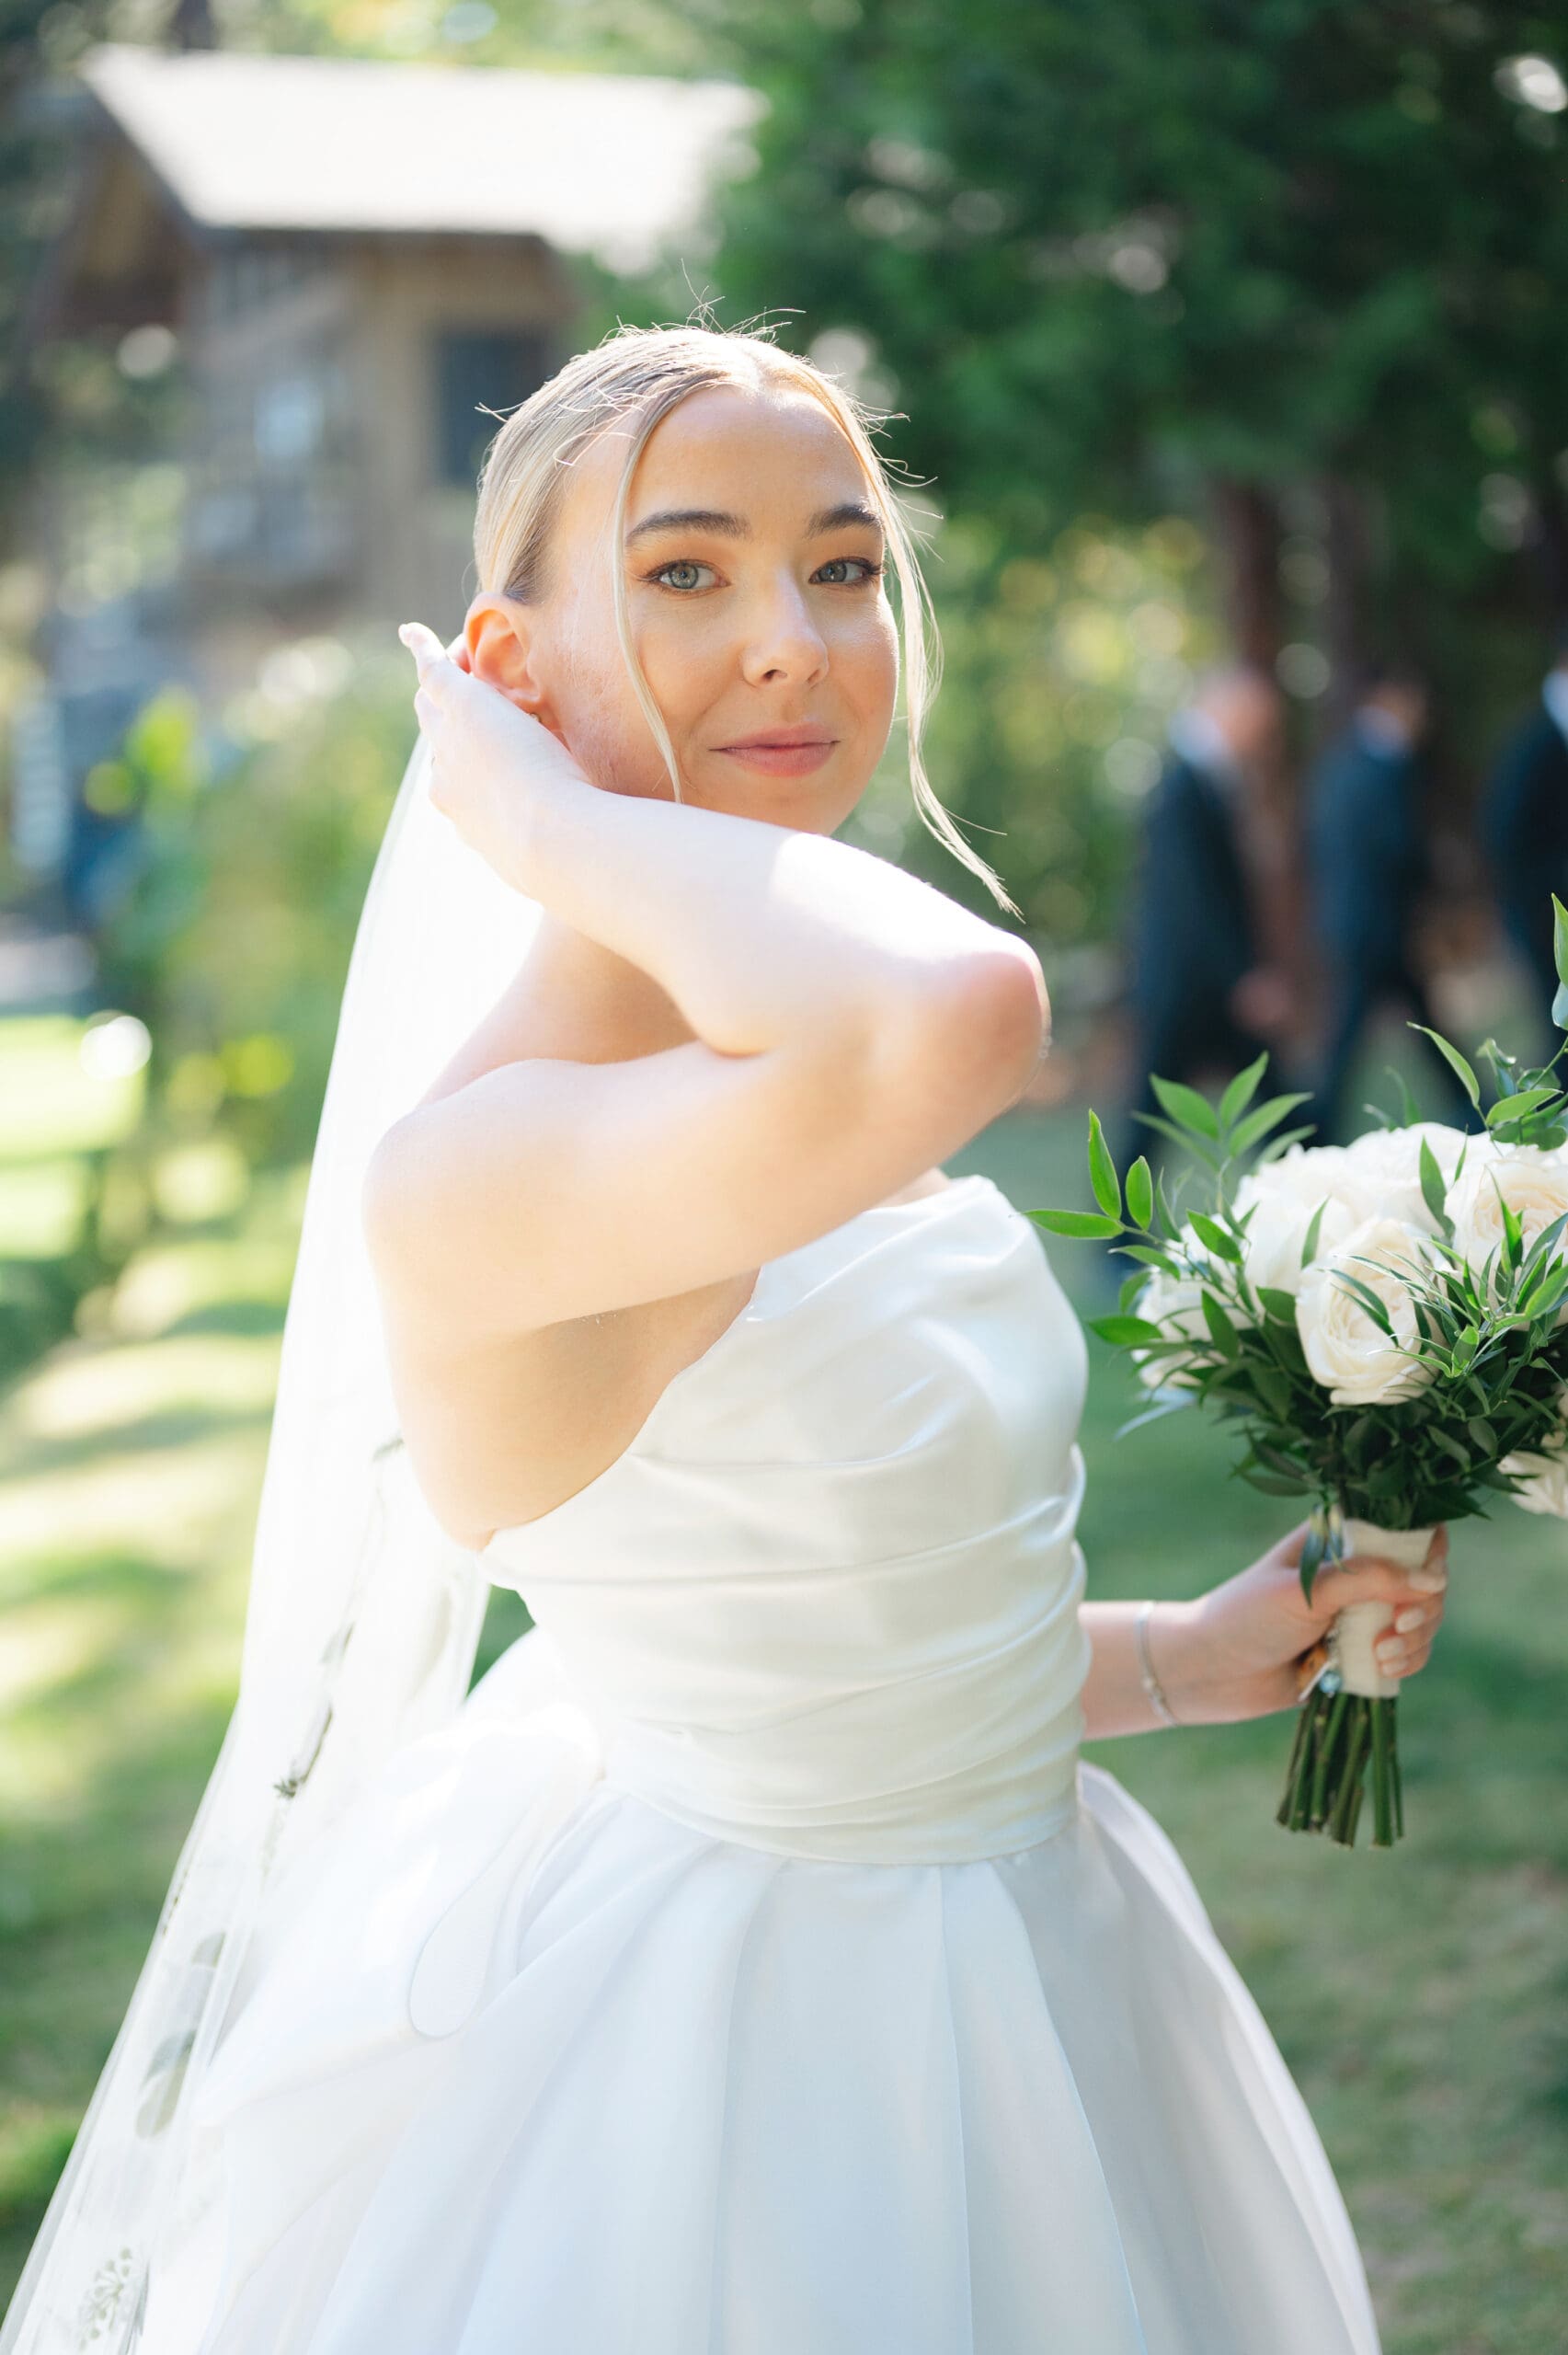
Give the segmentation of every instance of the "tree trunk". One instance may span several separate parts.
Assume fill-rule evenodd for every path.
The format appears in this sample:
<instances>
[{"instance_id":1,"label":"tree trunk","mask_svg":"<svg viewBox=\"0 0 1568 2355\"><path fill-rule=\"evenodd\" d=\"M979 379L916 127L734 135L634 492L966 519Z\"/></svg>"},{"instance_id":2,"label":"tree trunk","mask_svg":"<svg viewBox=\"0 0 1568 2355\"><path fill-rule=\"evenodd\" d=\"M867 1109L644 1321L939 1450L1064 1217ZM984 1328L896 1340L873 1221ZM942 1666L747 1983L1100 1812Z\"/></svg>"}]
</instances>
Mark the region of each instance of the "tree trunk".
<instances>
[{"instance_id":1,"label":"tree trunk","mask_svg":"<svg viewBox=\"0 0 1568 2355\"><path fill-rule=\"evenodd\" d=\"M1345 723L1356 702L1358 676L1372 650L1366 640L1366 589L1371 540L1370 523L1364 492L1343 477L1329 476L1323 483L1328 591L1325 613L1325 649L1332 670L1328 718L1335 729ZM1394 649L1379 649L1385 657Z\"/></svg>"},{"instance_id":2,"label":"tree trunk","mask_svg":"<svg viewBox=\"0 0 1568 2355\"><path fill-rule=\"evenodd\" d=\"M1212 499L1223 569L1225 610L1236 659L1274 674L1283 638L1282 604L1279 574L1280 521L1273 495L1261 485L1220 477L1212 484Z\"/></svg>"}]
</instances>

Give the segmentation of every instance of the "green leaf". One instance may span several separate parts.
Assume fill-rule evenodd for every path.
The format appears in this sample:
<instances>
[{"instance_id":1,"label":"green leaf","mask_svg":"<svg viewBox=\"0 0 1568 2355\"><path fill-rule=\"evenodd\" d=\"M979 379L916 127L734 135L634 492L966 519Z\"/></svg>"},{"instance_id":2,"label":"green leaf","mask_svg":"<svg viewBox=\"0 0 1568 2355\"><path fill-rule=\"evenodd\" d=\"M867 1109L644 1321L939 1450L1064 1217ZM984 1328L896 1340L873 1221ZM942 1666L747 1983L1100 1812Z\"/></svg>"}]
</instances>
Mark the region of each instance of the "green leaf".
<instances>
[{"instance_id":1,"label":"green leaf","mask_svg":"<svg viewBox=\"0 0 1568 2355\"><path fill-rule=\"evenodd\" d=\"M1243 1155L1258 1143L1295 1108L1310 1098L1304 1092L1276 1097L1254 1110L1238 1125L1230 1142L1232 1155Z\"/></svg>"},{"instance_id":2,"label":"green leaf","mask_svg":"<svg viewBox=\"0 0 1568 2355\"><path fill-rule=\"evenodd\" d=\"M1294 1294L1281 1289L1259 1285L1256 1289L1258 1299L1266 1315L1280 1323L1295 1325L1296 1304Z\"/></svg>"},{"instance_id":3,"label":"green leaf","mask_svg":"<svg viewBox=\"0 0 1568 2355\"><path fill-rule=\"evenodd\" d=\"M1150 1084L1167 1115L1185 1132L1211 1139L1219 1139L1219 1124L1215 1109L1201 1094L1188 1086L1151 1075Z\"/></svg>"},{"instance_id":4,"label":"green leaf","mask_svg":"<svg viewBox=\"0 0 1568 2355\"><path fill-rule=\"evenodd\" d=\"M1327 1196L1318 1206L1308 1226L1302 1247L1300 1265L1304 1269L1311 1263L1316 1256L1322 1221L1327 1205Z\"/></svg>"},{"instance_id":5,"label":"green leaf","mask_svg":"<svg viewBox=\"0 0 1568 2355\"><path fill-rule=\"evenodd\" d=\"M1494 1189L1497 1193L1504 1231L1504 1247L1506 1263L1510 1269L1516 1271L1521 1267L1523 1256L1521 1222L1497 1188L1494 1178Z\"/></svg>"},{"instance_id":6,"label":"green leaf","mask_svg":"<svg viewBox=\"0 0 1568 2355\"><path fill-rule=\"evenodd\" d=\"M1506 1055L1494 1040L1489 1038L1479 1051L1492 1064L1500 1094L1505 1097L1510 1097L1519 1092L1519 1085L1514 1077L1514 1059Z\"/></svg>"},{"instance_id":7,"label":"green leaf","mask_svg":"<svg viewBox=\"0 0 1568 2355\"><path fill-rule=\"evenodd\" d=\"M1167 1338L1158 1325L1132 1315L1109 1315L1088 1320L1089 1327L1098 1337L1116 1347L1143 1347L1162 1342Z\"/></svg>"},{"instance_id":8,"label":"green leaf","mask_svg":"<svg viewBox=\"0 0 1568 2355\"><path fill-rule=\"evenodd\" d=\"M1315 1135L1317 1132L1313 1124L1310 1123L1285 1131L1273 1138L1258 1156L1256 1166L1264 1166L1282 1155L1292 1145Z\"/></svg>"},{"instance_id":9,"label":"green leaf","mask_svg":"<svg viewBox=\"0 0 1568 2355\"><path fill-rule=\"evenodd\" d=\"M1446 1235L1452 1235L1452 1223L1446 1212L1447 1184L1428 1140L1422 1138L1419 1163L1421 1190L1428 1212Z\"/></svg>"},{"instance_id":10,"label":"green leaf","mask_svg":"<svg viewBox=\"0 0 1568 2355\"><path fill-rule=\"evenodd\" d=\"M1133 1116L1139 1122L1162 1135L1183 1150L1198 1157L1217 1175L1221 1168L1221 1160L1218 1151L1203 1140L1156 1115L1138 1111Z\"/></svg>"},{"instance_id":11,"label":"green leaf","mask_svg":"<svg viewBox=\"0 0 1568 2355\"><path fill-rule=\"evenodd\" d=\"M1406 1026L1424 1033L1431 1040L1459 1077L1473 1108L1480 1109L1480 1092L1478 1081L1472 1068L1460 1052L1437 1032L1424 1025L1413 1022Z\"/></svg>"},{"instance_id":12,"label":"green leaf","mask_svg":"<svg viewBox=\"0 0 1568 2355\"><path fill-rule=\"evenodd\" d=\"M1192 1213L1191 1223L1194 1231L1210 1252L1221 1259L1235 1264L1240 1264L1242 1258L1242 1249L1236 1238L1214 1219L1201 1212Z\"/></svg>"},{"instance_id":13,"label":"green leaf","mask_svg":"<svg viewBox=\"0 0 1568 2355\"><path fill-rule=\"evenodd\" d=\"M1229 1130L1249 1105L1266 1071L1269 1056L1265 1049L1252 1064L1233 1077L1223 1093L1219 1109L1219 1120L1221 1129Z\"/></svg>"},{"instance_id":14,"label":"green leaf","mask_svg":"<svg viewBox=\"0 0 1568 2355\"><path fill-rule=\"evenodd\" d=\"M1288 1479L1283 1476L1249 1470L1244 1464L1238 1467L1239 1476L1262 1494L1277 1497L1289 1497L1300 1494L1305 1485L1303 1478Z\"/></svg>"},{"instance_id":15,"label":"green leaf","mask_svg":"<svg viewBox=\"0 0 1568 2355\"><path fill-rule=\"evenodd\" d=\"M1553 917L1553 953L1556 971L1560 983L1568 984L1568 910L1554 891L1552 897Z\"/></svg>"},{"instance_id":16,"label":"green leaf","mask_svg":"<svg viewBox=\"0 0 1568 2355\"><path fill-rule=\"evenodd\" d=\"M1551 1011L1551 1017L1555 1027L1563 1031L1568 1031L1568 982L1560 983L1553 996Z\"/></svg>"},{"instance_id":17,"label":"green leaf","mask_svg":"<svg viewBox=\"0 0 1568 2355\"><path fill-rule=\"evenodd\" d=\"M1119 1255L1146 1268L1156 1269L1175 1276L1183 1275L1185 1271L1168 1246L1123 1244L1117 1246Z\"/></svg>"},{"instance_id":18,"label":"green leaf","mask_svg":"<svg viewBox=\"0 0 1568 2355\"><path fill-rule=\"evenodd\" d=\"M1240 1341L1236 1330L1219 1302L1206 1290L1200 1293L1202 1313L1211 1338L1222 1356L1228 1360L1234 1360L1240 1356Z\"/></svg>"},{"instance_id":19,"label":"green leaf","mask_svg":"<svg viewBox=\"0 0 1568 2355\"><path fill-rule=\"evenodd\" d=\"M1120 1182L1096 1112L1089 1111L1088 1163L1093 1191L1102 1212L1120 1222L1122 1200Z\"/></svg>"},{"instance_id":20,"label":"green leaf","mask_svg":"<svg viewBox=\"0 0 1568 2355\"><path fill-rule=\"evenodd\" d=\"M1393 1329L1386 1307L1377 1293L1359 1279L1343 1270L1335 1277L1340 1288L1356 1299L1380 1331L1389 1338L1393 1338Z\"/></svg>"},{"instance_id":21,"label":"green leaf","mask_svg":"<svg viewBox=\"0 0 1568 2355\"><path fill-rule=\"evenodd\" d=\"M1094 1213L1066 1211L1035 1210L1026 1214L1047 1232L1063 1236L1080 1239L1103 1239L1117 1235L1125 1231L1119 1219Z\"/></svg>"},{"instance_id":22,"label":"green leaf","mask_svg":"<svg viewBox=\"0 0 1568 2355\"><path fill-rule=\"evenodd\" d=\"M1568 1226L1568 1212L1555 1219L1537 1238L1528 1254L1521 1273L1521 1284L1528 1284L1544 1270L1548 1261L1553 1258L1558 1242Z\"/></svg>"},{"instance_id":23,"label":"green leaf","mask_svg":"<svg viewBox=\"0 0 1568 2355\"><path fill-rule=\"evenodd\" d=\"M1304 1597L1310 1605L1311 1601L1313 1581L1327 1554L1326 1535L1321 1512L1313 1512L1300 1557L1299 1575Z\"/></svg>"},{"instance_id":24,"label":"green leaf","mask_svg":"<svg viewBox=\"0 0 1568 2355\"><path fill-rule=\"evenodd\" d=\"M1516 1120L1522 1120L1539 1107L1559 1097L1562 1091L1551 1086L1520 1090L1510 1096L1500 1097L1484 1116L1489 1130Z\"/></svg>"},{"instance_id":25,"label":"green leaf","mask_svg":"<svg viewBox=\"0 0 1568 2355\"><path fill-rule=\"evenodd\" d=\"M1173 1414L1187 1410L1198 1403L1196 1394L1191 1390L1174 1390L1118 1427L1114 1435L1118 1440L1146 1426L1167 1419Z\"/></svg>"},{"instance_id":26,"label":"green leaf","mask_svg":"<svg viewBox=\"0 0 1568 2355\"><path fill-rule=\"evenodd\" d=\"M1127 1169L1126 1179L1126 1196L1127 1212L1139 1228L1149 1230L1152 1220L1154 1198L1152 1181L1149 1162L1145 1156L1139 1155Z\"/></svg>"}]
</instances>

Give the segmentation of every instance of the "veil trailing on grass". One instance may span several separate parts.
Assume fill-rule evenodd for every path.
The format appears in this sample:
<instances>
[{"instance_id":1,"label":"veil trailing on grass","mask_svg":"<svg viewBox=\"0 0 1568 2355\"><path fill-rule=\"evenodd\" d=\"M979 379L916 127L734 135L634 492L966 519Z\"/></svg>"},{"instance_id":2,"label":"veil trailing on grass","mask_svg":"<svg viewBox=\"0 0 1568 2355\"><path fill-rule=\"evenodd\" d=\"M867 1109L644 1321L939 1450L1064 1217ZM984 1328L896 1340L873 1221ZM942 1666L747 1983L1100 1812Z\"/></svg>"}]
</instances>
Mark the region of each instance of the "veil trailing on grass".
<instances>
[{"instance_id":1,"label":"veil trailing on grass","mask_svg":"<svg viewBox=\"0 0 1568 2355\"><path fill-rule=\"evenodd\" d=\"M147 1959L0 2333L0 2355L128 2355L140 2345L149 2266L199 2212L209 2189L190 2152L191 2102L243 1978L280 1873L336 1822L394 1749L451 1717L467 1691L488 1586L475 1557L442 1534L415 1486L398 1432L359 1201L369 1156L387 1126L417 1102L522 961L540 911L500 882L429 804L428 754L421 741L409 760L372 878L349 966L307 1196L257 1529L237 1704L167 1895Z\"/></svg>"}]
</instances>

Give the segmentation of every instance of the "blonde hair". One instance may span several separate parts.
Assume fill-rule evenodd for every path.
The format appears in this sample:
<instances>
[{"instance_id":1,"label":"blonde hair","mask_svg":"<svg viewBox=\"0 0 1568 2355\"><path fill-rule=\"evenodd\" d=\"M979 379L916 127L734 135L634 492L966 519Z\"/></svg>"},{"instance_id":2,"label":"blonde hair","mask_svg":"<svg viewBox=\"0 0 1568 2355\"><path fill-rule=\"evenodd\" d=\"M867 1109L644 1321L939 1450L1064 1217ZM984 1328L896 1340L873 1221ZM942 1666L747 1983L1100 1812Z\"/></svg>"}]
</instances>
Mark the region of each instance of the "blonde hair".
<instances>
[{"instance_id":1,"label":"blonde hair","mask_svg":"<svg viewBox=\"0 0 1568 2355\"><path fill-rule=\"evenodd\" d=\"M884 462L871 439L876 418L823 371L759 333L691 325L651 328L622 327L597 347L575 358L507 417L486 453L479 480L474 548L479 591L535 603L545 592L551 542L567 468L604 432L624 431L628 445L612 519L611 555L616 632L635 692L680 799L681 780L669 731L647 682L633 642L622 557L632 480L645 446L660 420L693 392L727 384L752 390L766 380L791 385L816 400L836 422L863 465L897 580L911 795L923 823L1011 914L1020 913L994 871L964 838L930 783L922 754L923 727L940 676L940 650L927 586Z\"/></svg>"}]
</instances>

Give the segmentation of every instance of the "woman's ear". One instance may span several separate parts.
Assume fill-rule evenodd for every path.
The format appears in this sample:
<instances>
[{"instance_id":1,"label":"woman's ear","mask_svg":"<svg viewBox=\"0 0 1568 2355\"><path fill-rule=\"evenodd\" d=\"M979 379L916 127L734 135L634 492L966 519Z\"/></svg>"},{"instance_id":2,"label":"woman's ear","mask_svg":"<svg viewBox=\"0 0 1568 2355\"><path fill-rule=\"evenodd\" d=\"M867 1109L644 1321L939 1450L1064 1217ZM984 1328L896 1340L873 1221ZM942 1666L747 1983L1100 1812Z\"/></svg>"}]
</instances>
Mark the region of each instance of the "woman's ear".
<instances>
[{"instance_id":1,"label":"woman's ear","mask_svg":"<svg viewBox=\"0 0 1568 2355\"><path fill-rule=\"evenodd\" d=\"M469 609L464 632L472 672L558 735L560 731L547 691L538 676L532 608L492 592L476 598Z\"/></svg>"}]
</instances>

